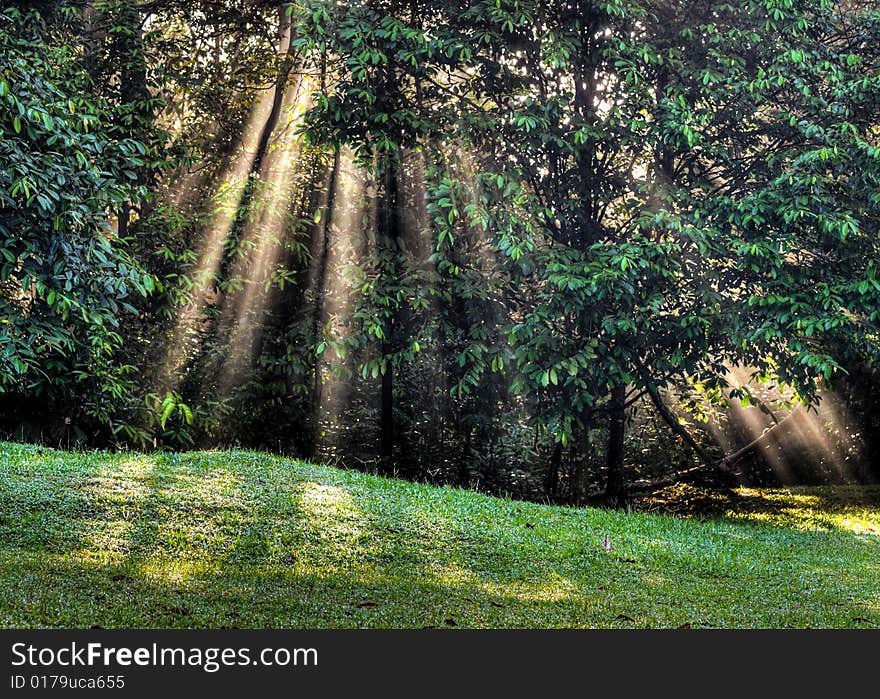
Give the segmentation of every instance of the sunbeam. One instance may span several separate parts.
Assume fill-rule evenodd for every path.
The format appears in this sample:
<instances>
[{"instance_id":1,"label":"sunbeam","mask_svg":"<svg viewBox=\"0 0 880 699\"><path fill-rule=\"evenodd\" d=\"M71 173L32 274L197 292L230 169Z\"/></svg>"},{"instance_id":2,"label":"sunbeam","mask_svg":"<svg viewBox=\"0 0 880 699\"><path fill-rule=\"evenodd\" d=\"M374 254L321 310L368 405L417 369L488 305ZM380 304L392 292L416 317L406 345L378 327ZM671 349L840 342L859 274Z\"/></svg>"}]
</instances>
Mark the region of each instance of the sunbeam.
<instances>
[{"instance_id":1,"label":"sunbeam","mask_svg":"<svg viewBox=\"0 0 880 699\"><path fill-rule=\"evenodd\" d=\"M352 152L346 149L341 152L334 166L337 170L322 216L326 217L321 228L320 257L314 273L315 295L315 323L316 341L321 350L315 359L314 418L320 430L321 446L330 449L335 448L334 438L326 439L327 428L332 426L333 421L341 417L348 401L350 386L333 369L343 370L340 364L346 357L326 348L329 342L342 343L351 333L353 298L351 266L363 260L370 237L375 235L367 202L370 174L356 166Z\"/></svg>"},{"instance_id":2,"label":"sunbeam","mask_svg":"<svg viewBox=\"0 0 880 699\"><path fill-rule=\"evenodd\" d=\"M171 391L179 382L181 370L194 344L195 334L203 319L205 307L217 295L217 274L220 268L227 240L231 232L257 153L257 146L271 111L273 89L264 92L256 99L246 126L242 134L240 147L231 161L218 186L213 215L198 250L196 267L191 274L191 286L188 303L181 308L171 332L159 373L157 385Z\"/></svg>"},{"instance_id":3,"label":"sunbeam","mask_svg":"<svg viewBox=\"0 0 880 699\"><path fill-rule=\"evenodd\" d=\"M807 480L825 480L842 483L852 482L856 475L852 470L853 462L861 446L856 439L850 436L852 418L846 414L841 402L831 390L821 390L818 405L811 407L796 405L789 410L781 404L792 401L792 391L773 385L756 383L752 376L753 370L747 367L730 366L727 379L732 387L748 386L759 404L744 407L737 401L731 401L722 421L711 425L710 429L726 453L731 454L748 446L749 450L744 455L758 455L767 465L782 484L789 484Z\"/></svg>"},{"instance_id":4,"label":"sunbeam","mask_svg":"<svg viewBox=\"0 0 880 699\"><path fill-rule=\"evenodd\" d=\"M214 211L197 253L197 264L190 277L191 285L189 301L179 312L165 349L165 355L159 366L157 385L161 390L174 390L181 378L181 371L196 339L197 331L203 320L205 308L218 296L217 280L227 243L236 221L250 181L255 168L262 169L264 163L258 162L265 140L272 135L277 114L279 91L289 92L286 79L280 79L273 85L257 92L247 121L240 137L240 146L221 175L214 199ZM285 61L291 49L291 32L289 23L282 14L280 19L277 52ZM187 184L189 172L182 183Z\"/></svg>"},{"instance_id":5,"label":"sunbeam","mask_svg":"<svg viewBox=\"0 0 880 699\"><path fill-rule=\"evenodd\" d=\"M283 251L290 205L295 196L302 141L294 132L309 104L310 86L305 76L296 87L287 91L281 104L285 120L275 131L259 173L255 173L253 185L257 189L248 204L248 216L241 235L240 250L230 275L232 281L242 280L243 288L236 294L232 294L223 306L219 326L221 334L226 336L227 352L219 376L218 386L223 394L243 380L252 364L260 337L260 330L268 312L273 277Z\"/></svg>"}]
</instances>

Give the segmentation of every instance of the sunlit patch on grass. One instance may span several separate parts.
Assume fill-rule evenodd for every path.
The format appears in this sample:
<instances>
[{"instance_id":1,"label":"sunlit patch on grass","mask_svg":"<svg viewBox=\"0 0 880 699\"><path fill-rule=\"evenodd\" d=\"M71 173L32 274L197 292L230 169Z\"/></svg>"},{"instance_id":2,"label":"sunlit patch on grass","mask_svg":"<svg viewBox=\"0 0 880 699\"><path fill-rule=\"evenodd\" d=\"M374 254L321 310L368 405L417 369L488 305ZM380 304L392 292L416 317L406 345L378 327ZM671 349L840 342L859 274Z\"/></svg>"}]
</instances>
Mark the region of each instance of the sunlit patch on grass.
<instances>
[{"instance_id":1,"label":"sunlit patch on grass","mask_svg":"<svg viewBox=\"0 0 880 699\"><path fill-rule=\"evenodd\" d=\"M91 526L85 527L83 531L83 554L98 552L112 554L119 560L123 560L130 552L132 536L135 526L132 520L114 520L98 519L91 522Z\"/></svg>"},{"instance_id":2,"label":"sunlit patch on grass","mask_svg":"<svg viewBox=\"0 0 880 699\"><path fill-rule=\"evenodd\" d=\"M554 573L542 580L488 583L482 583L480 587L486 595L498 598L504 598L526 604L538 602L564 602L572 600L578 596L579 589L572 581L558 574Z\"/></svg>"},{"instance_id":3,"label":"sunlit patch on grass","mask_svg":"<svg viewBox=\"0 0 880 699\"><path fill-rule=\"evenodd\" d=\"M758 521L803 530L837 529L863 535L880 536L880 512L875 505L880 499L880 490L846 487L812 489L809 494L797 489L758 489L740 488L735 491L737 496L753 500L756 508L752 511L726 510L725 517L741 521ZM877 497L874 506L870 505L872 495Z\"/></svg>"},{"instance_id":4,"label":"sunlit patch on grass","mask_svg":"<svg viewBox=\"0 0 880 699\"><path fill-rule=\"evenodd\" d=\"M728 492L711 490L679 484L637 501L637 508L670 513L680 516L721 517L734 521L759 523L805 531L838 530L860 535L880 536L880 486L833 486L773 488L756 488L740 487Z\"/></svg>"},{"instance_id":5,"label":"sunlit patch on grass","mask_svg":"<svg viewBox=\"0 0 880 699\"><path fill-rule=\"evenodd\" d=\"M314 530L320 529L320 534L334 539L345 539L356 542L363 533L361 526L362 518L361 513L356 507L351 493L342 487L326 485L313 482L299 484L294 490L296 503L302 513L302 522L307 523Z\"/></svg>"},{"instance_id":6,"label":"sunlit patch on grass","mask_svg":"<svg viewBox=\"0 0 880 699\"><path fill-rule=\"evenodd\" d=\"M177 592L187 591L200 580L216 577L220 571L216 565L209 562L198 560L182 560L176 557L158 554L140 562L131 568L131 576L133 580L138 580L148 584L158 584L162 586L173 586Z\"/></svg>"}]
</instances>

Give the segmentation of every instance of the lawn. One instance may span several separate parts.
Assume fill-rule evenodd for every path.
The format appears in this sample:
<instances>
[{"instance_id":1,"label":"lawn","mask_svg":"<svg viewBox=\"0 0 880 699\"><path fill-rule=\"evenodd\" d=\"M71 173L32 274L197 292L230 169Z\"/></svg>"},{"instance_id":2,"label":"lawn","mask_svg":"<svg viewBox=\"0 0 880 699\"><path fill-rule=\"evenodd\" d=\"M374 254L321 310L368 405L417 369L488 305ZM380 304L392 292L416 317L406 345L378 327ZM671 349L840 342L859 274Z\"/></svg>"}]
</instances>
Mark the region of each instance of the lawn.
<instances>
[{"instance_id":1,"label":"lawn","mask_svg":"<svg viewBox=\"0 0 880 699\"><path fill-rule=\"evenodd\" d=\"M67 452L0 442L0 627L320 627L880 627L880 488L744 489L725 494L677 489L637 503L637 510L571 509L499 499L457 489L431 487L250 452L135 453ZM671 511L681 504L679 516L640 510Z\"/></svg>"}]
</instances>

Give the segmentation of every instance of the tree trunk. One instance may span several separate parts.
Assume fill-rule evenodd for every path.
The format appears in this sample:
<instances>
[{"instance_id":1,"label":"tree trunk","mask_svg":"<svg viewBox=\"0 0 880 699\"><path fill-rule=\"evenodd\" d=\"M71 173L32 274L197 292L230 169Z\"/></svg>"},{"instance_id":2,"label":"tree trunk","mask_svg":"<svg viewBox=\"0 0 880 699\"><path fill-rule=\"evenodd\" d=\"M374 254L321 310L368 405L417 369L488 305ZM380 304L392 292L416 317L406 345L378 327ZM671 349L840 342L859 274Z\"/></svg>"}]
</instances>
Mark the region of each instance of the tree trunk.
<instances>
[{"instance_id":1,"label":"tree trunk","mask_svg":"<svg viewBox=\"0 0 880 699\"><path fill-rule=\"evenodd\" d=\"M712 457L693 437L681 424L678 419L664 403L655 384L651 380L646 371L640 366L640 372L644 381L648 394L660 415L673 432L681 438L697 455L703 464L710 468L716 467L723 470L723 464Z\"/></svg>"},{"instance_id":2,"label":"tree trunk","mask_svg":"<svg viewBox=\"0 0 880 699\"><path fill-rule=\"evenodd\" d=\"M123 6L122 13L117 21L125 25L128 31L122 34L118 48L120 65L120 97L122 103L128 105L136 119L133 119L128 135L133 138L143 142L145 124L152 121L154 116L148 103L150 92L147 83L147 70L144 53L142 19L140 11L135 5ZM117 233L120 238L125 238L128 234L131 218L132 204L127 200L121 204L117 213ZM137 168L135 184L140 185L147 184L148 172L145 168Z\"/></svg>"},{"instance_id":3,"label":"tree trunk","mask_svg":"<svg viewBox=\"0 0 880 699\"><path fill-rule=\"evenodd\" d=\"M389 317L381 350L384 368L381 385L380 416L380 463L387 474L394 470L393 458L394 454L395 432L393 389L393 368L391 358L394 352L395 321L394 311ZM387 243L395 257L400 253L399 239L401 234L400 215L398 208L399 188L397 174L392 163L387 163L385 172L384 213L382 224L385 229ZM397 275L399 271L395 263L392 274Z\"/></svg>"},{"instance_id":4,"label":"tree trunk","mask_svg":"<svg viewBox=\"0 0 880 699\"><path fill-rule=\"evenodd\" d=\"M459 485L465 488L469 486L471 481L470 474L470 464L472 437L472 430L470 427L467 431L464 444L462 450L459 455L458 474L458 481Z\"/></svg>"},{"instance_id":5,"label":"tree trunk","mask_svg":"<svg viewBox=\"0 0 880 699\"><path fill-rule=\"evenodd\" d=\"M269 150L271 136L278 124L293 64L293 57L294 47L291 43L291 30L290 19L286 15L284 5L279 10L278 49L281 59L277 74L270 113L262 130L255 157L252 167L252 173L259 175L264 160Z\"/></svg>"},{"instance_id":6,"label":"tree trunk","mask_svg":"<svg viewBox=\"0 0 880 699\"><path fill-rule=\"evenodd\" d=\"M332 220L340 165L340 151L336 150L328 184L326 207L321 226L320 250L315 277L315 289L312 313L312 336L316 345L321 341L323 333L323 316L326 293L326 282L330 242L330 228ZM314 371L311 404L312 433L309 445L309 452L312 459L316 454L320 432L320 415L323 390L323 377L321 365L321 358L316 356L314 360Z\"/></svg>"},{"instance_id":7,"label":"tree trunk","mask_svg":"<svg viewBox=\"0 0 880 699\"><path fill-rule=\"evenodd\" d=\"M569 452L568 462L569 461L570 480L569 491L569 504L573 506L580 505L581 497L582 464Z\"/></svg>"},{"instance_id":8,"label":"tree trunk","mask_svg":"<svg viewBox=\"0 0 880 699\"><path fill-rule=\"evenodd\" d=\"M390 473L393 469L394 431L393 406L393 368L390 361L386 364L384 373L382 374L381 391L380 436L380 458L383 469L386 473ZM388 354L387 346L383 344L383 356Z\"/></svg>"},{"instance_id":9,"label":"tree trunk","mask_svg":"<svg viewBox=\"0 0 880 699\"><path fill-rule=\"evenodd\" d=\"M584 496L589 490L588 476L589 472L582 460L578 460L576 451L570 454L570 460L573 460L572 467L570 494L570 498L571 504L576 506L580 504ZM582 429L583 433L582 440L586 447L585 452L589 454L591 445L590 437L593 419L593 415L592 410L585 409L581 416Z\"/></svg>"},{"instance_id":10,"label":"tree trunk","mask_svg":"<svg viewBox=\"0 0 880 699\"><path fill-rule=\"evenodd\" d=\"M872 373L864 371L864 385L866 386L862 416L865 454L863 459L867 470L864 480L874 483L880 481L880 428L880 391L878 391L878 380Z\"/></svg>"},{"instance_id":11,"label":"tree trunk","mask_svg":"<svg viewBox=\"0 0 880 699\"><path fill-rule=\"evenodd\" d=\"M626 385L620 382L612 391L610 407L610 418L609 431L606 455L606 464L607 472L605 494L607 498L618 498L623 494L624 488L623 468L624 460L624 447L626 423Z\"/></svg>"}]
</instances>

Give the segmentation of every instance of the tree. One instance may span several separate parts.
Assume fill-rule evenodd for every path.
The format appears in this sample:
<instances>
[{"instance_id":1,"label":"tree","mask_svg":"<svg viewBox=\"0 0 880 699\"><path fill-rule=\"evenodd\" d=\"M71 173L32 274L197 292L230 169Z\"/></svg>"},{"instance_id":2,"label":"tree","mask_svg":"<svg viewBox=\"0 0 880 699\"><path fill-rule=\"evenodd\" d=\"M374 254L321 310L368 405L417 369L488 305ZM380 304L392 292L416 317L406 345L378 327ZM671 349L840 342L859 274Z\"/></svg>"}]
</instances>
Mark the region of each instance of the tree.
<instances>
[{"instance_id":1,"label":"tree","mask_svg":"<svg viewBox=\"0 0 880 699\"><path fill-rule=\"evenodd\" d=\"M76 9L63 2L44 12L6 7L0 17L0 275L0 390L23 405L35 400L52 406L60 418L78 414L107 425L114 403L125 391L129 367L119 361L119 315L134 310L132 300L153 291L156 282L131 255L128 239L116 235L109 227L108 214L128 202L142 202L147 192L136 184L138 170L144 166L145 145L114 130L114 106L98 94L83 67L76 47L61 40L78 21ZM90 396L77 406L76 395Z\"/></svg>"}]
</instances>

